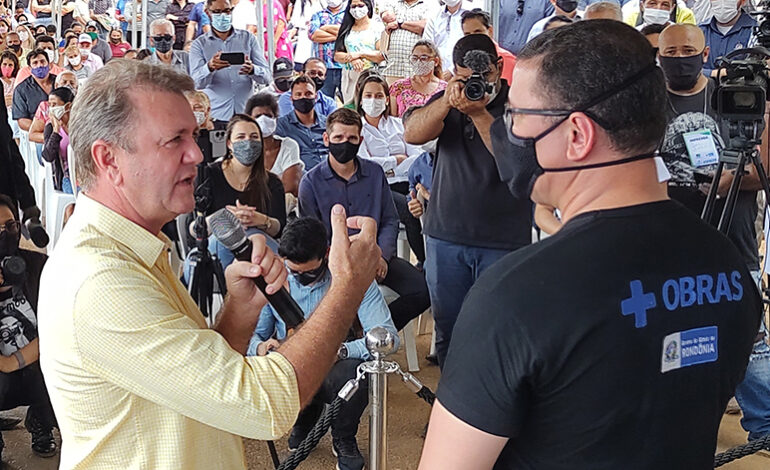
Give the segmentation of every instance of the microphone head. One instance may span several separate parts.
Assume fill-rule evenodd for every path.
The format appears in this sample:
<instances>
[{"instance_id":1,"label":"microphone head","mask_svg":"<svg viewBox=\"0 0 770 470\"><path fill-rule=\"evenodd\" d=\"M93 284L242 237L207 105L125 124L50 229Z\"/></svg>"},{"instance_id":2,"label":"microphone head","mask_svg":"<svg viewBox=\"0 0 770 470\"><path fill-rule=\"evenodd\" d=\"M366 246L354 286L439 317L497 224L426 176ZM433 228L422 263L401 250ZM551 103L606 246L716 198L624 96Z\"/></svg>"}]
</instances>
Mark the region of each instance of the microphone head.
<instances>
[{"instance_id":1,"label":"microphone head","mask_svg":"<svg viewBox=\"0 0 770 470\"><path fill-rule=\"evenodd\" d=\"M241 223L235 215L225 208L223 208L214 213L209 220L209 225L214 236L229 250L234 251L246 241L247 237Z\"/></svg>"}]
</instances>

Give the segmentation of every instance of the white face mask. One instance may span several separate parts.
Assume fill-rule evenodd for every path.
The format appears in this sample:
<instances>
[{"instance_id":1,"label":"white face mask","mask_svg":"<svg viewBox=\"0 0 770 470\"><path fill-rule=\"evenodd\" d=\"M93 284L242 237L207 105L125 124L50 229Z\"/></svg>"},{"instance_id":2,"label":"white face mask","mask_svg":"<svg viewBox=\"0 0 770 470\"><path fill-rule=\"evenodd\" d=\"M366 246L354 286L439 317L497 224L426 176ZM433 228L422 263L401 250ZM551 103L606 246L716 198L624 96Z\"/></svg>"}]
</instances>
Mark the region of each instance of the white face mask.
<instances>
[{"instance_id":1,"label":"white face mask","mask_svg":"<svg viewBox=\"0 0 770 470\"><path fill-rule=\"evenodd\" d=\"M45 51L48 57L50 63L56 62L58 58L57 56L57 52L53 50L50 50L46 49Z\"/></svg>"},{"instance_id":2,"label":"white face mask","mask_svg":"<svg viewBox=\"0 0 770 470\"><path fill-rule=\"evenodd\" d=\"M413 76L420 76L427 75L434 72L435 67L435 62L433 61L424 62L416 61L411 64Z\"/></svg>"},{"instance_id":3,"label":"white face mask","mask_svg":"<svg viewBox=\"0 0 770 470\"><path fill-rule=\"evenodd\" d=\"M662 25L667 23L670 19L671 12L667 10L656 9L650 8L645 8L643 15L643 19L645 24L658 24Z\"/></svg>"},{"instance_id":4,"label":"white face mask","mask_svg":"<svg viewBox=\"0 0 770 470\"><path fill-rule=\"evenodd\" d=\"M29 34L25 31L22 30L17 33L21 41L22 42L26 42L29 38Z\"/></svg>"},{"instance_id":5,"label":"white face mask","mask_svg":"<svg viewBox=\"0 0 770 470\"><path fill-rule=\"evenodd\" d=\"M77 55L79 56L72 57L68 57L67 60L71 66L78 66L81 62L81 56Z\"/></svg>"},{"instance_id":6,"label":"white face mask","mask_svg":"<svg viewBox=\"0 0 770 470\"><path fill-rule=\"evenodd\" d=\"M91 49L85 48L80 48L79 50L82 57L88 57L90 53Z\"/></svg>"},{"instance_id":7,"label":"white face mask","mask_svg":"<svg viewBox=\"0 0 770 470\"><path fill-rule=\"evenodd\" d=\"M263 137L269 137L273 135L277 126L277 120L274 118L266 115L262 115L258 117L257 116L256 120L260 128Z\"/></svg>"},{"instance_id":8,"label":"white face mask","mask_svg":"<svg viewBox=\"0 0 770 470\"><path fill-rule=\"evenodd\" d=\"M363 98L361 105L363 111L368 115L372 117L378 117L382 115L386 109L386 99L368 98Z\"/></svg>"},{"instance_id":9,"label":"white face mask","mask_svg":"<svg viewBox=\"0 0 770 470\"><path fill-rule=\"evenodd\" d=\"M330 8L336 8L340 6L343 2L345 0L327 0L327 6Z\"/></svg>"},{"instance_id":10,"label":"white face mask","mask_svg":"<svg viewBox=\"0 0 770 470\"><path fill-rule=\"evenodd\" d=\"M65 106L53 106L55 107L51 107L49 111L51 115L52 116L58 120L62 118L62 117L65 113Z\"/></svg>"},{"instance_id":11,"label":"white face mask","mask_svg":"<svg viewBox=\"0 0 770 470\"><path fill-rule=\"evenodd\" d=\"M714 17L718 23L728 23L738 15L738 0L714 0L711 4Z\"/></svg>"},{"instance_id":12,"label":"white face mask","mask_svg":"<svg viewBox=\"0 0 770 470\"><path fill-rule=\"evenodd\" d=\"M445 5L450 8L452 8L456 6L462 2L464 0L442 0Z\"/></svg>"},{"instance_id":13,"label":"white face mask","mask_svg":"<svg viewBox=\"0 0 770 470\"><path fill-rule=\"evenodd\" d=\"M196 121L197 125L200 126L206 121L206 113L202 111L193 111Z\"/></svg>"},{"instance_id":14,"label":"white face mask","mask_svg":"<svg viewBox=\"0 0 770 470\"><path fill-rule=\"evenodd\" d=\"M355 7L350 9L350 11L351 15L354 19L359 20L367 16L369 12L369 10L368 6L364 5L363 6Z\"/></svg>"}]
</instances>

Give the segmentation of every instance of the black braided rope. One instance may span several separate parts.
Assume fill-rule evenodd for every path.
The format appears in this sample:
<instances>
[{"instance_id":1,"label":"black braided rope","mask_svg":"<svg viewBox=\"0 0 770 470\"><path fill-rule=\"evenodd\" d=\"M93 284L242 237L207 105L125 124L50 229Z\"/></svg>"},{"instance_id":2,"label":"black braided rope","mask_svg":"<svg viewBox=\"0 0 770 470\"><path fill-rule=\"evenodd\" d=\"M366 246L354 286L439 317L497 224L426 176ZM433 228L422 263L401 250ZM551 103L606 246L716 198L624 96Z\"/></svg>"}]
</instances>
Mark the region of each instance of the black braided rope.
<instances>
[{"instance_id":1,"label":"black braided rope","mask_svg":"<svg viewBox=\"0 0 770 470\"><path fill-rule=\"evenodd\" d=\"M294 452L293 452L278 466L278 470L293 470L303 461L307 458L310 453L317 445L329 429L332 423L336 418L344 399L337 396L330 406L324 410L324 413L308 435Z\"/></svg>"},{"instance_id":2,"label":"black braided rope","mask_svg":"<svg viewBox=\"0 0 770 470\"><path fill-rule=\"evenodd\" d=\"M436 396L428 387L423 385L423 386L416 394L427 403L432 406L435 400Z\"/></svg>"},{"instance_id":3,"label":"black braided rope","mask_svg":"<svg viewBox=\"0 0 770 470\"><path fill-rule=\"evenodd\" d=\"M770 434L763 437L749 442L743 445L737 446L715 456L714 467L719 467L733 461L755 453L761 450L770 450Z\"/></svg>"}]
</instances>

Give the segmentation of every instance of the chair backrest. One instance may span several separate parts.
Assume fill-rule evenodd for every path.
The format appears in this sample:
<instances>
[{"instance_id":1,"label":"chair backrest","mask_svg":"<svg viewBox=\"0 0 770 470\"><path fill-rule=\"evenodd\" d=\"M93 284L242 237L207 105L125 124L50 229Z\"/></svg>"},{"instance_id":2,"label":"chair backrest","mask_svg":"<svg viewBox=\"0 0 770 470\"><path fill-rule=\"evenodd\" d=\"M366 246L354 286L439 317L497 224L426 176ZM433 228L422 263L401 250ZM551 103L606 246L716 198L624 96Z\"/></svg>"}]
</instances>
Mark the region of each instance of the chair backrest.
<instances>
[{"instance_id":1,"label":"chair backrest","mask_svg":"<svg viewBox=\"0 0 770 470\"><path fill-rule=\"evenodd\" d=\"M70 181L72 186L74 195L77 196L79 189L77 182L75 162L74 153L71 145L68 145L67 150L68 169Z\"/></svg>"}]
</instances>

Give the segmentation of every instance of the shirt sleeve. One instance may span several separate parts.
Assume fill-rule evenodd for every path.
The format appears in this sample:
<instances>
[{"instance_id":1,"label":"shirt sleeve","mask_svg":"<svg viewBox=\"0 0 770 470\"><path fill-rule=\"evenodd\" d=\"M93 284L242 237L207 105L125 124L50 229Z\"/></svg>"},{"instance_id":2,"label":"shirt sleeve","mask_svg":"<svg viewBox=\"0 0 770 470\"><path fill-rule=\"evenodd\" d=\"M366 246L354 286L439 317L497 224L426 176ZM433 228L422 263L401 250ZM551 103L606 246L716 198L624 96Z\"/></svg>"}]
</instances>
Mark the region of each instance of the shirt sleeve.
<instances>
[{"instance_id":1,"label":"shirt sleeve","mask_svg":"<svg viewBox=\"0 0 770 470\"><path fill-rule=\"evenodd\" d=\"M288 169L295 165L300 164L300 170L304 170L304 164L301 160L299 147L296 141L286 136L281 143L281 147L277 158L273 168L273 172L282 174Z\"/></svg>"},{"instance_id":2,"label":"shirt sleeve","mask_svg":"<svg viewBox=\"0 0 770 470\"><path fill-rule=\"evenodd\" d=\"M388 307L376 282L373 282L367 290L358 310L358 318L365 333L376 327L382 327L390 331L395 339L395 348L398 349L400 345L400 338L391 317ZM365 340L363 338L345 343L348 350L348 357L357 359L370 360L370 355L365 345Z\"/></svg>"},{"instance_id":3,"label":"shirt sleeve","mask_svg":"<svg viewBox=\"0 0 770 470\"><path fill-rule=\"evenodd\" d=\"M313 217L322 221L324 220L317 203L314 190L312 184L306 175L301 179L298 192L299 198L298 204L300 215L304 217Z\"/></svg>"},{"instance_id":4,"label":"shirt sleeve","mask_svg":"<svg viewBox=\"0 0 770 470\"><path fill-rule=\"evenodd\" d=\"M257 356L258 345L272 337L276 330L276 319L271 305L267 304L262 310L253 334L248 346L246 356Z\"/></svg>"},{"instance_id":5,"label":"shirt sleeve","mask_svg":"<svg viewBox=\"0 0 770 470\"><path fill-rule=\"evenodd\" d=\"M73 322L76 335L74 341L84 368L107 381L147 400L217 429L254 439L271 440L278 438L290 429L299 412L299 395L295 372L291 364L280 354L272 354L268 357L245 357L234 350L217 331L201 328L186 312L178 311L152 280L127 267L108 267L96 272L83 283L75 296Z\"/></svg>"},{"instance_id":6,"label":"shirt sleeve","mask_svg":"<svg viewBox=\"0 0 770 470\"><path fill-rule=\"evenodd\" d=\"M203 46L204 37L199 37L198 39L194 40L191 46L189 56L189 62L190 74L194 81L196 89L202 90L208 87L211 83L215 72L210 71L208 67L208 61L205 57Z\"/></svg>"},{"instance_id":7,"label":"shirt sleeve","mask_svg":"<svg viewBox=\"0 0 770 470\"><path fill-rule=\"evenodd\" d=\"M378 232L378 244L382 251L382 256L386 261L390 261L396 254L396 244L399 228L399 221L398 216L388 184L384 172L379 171L381 182L381 213L380 226Z\"/></svg>"},{"instance_id":8,"label":"shirt sleeve","mask_svg":"<svg viewBox=\"0 0 770 470\"><path fill-rule=\"evenodd\" d=\"M484 288L483 277L470 291L464 303L455 326L452 341L437 392L437 398L449 412L467 424L487 433L502 437L515 438L521 429L528 410L531 393L531 382L536 373L529 333L519 325L509 302L501 302L502 293Z\"/></svg>"},{"instance_id":9,"label":"shirt sleeve","mask_svg":"<svg viewBox=\"0 0 770 470\"><path fill-rule=\"evenodd\" d=\"M263 50L260 48L255 36L249 33L248 37L250 54L250 59L253 63L254 69L250 77L257 84L268 84L272 79L271 73L266 61Z\"/></svg>"},{"instance_id":10,"label":"shirt sleeve","mask_svg":"<svg viewBox=\"0 0 770 470\"><path fill-rule=\"evenodd\" d=\"M17 86L14 90L14 95L12 103L12 118L15 120L24 119L22 118L31 119L34 117L29 115L26 108L27 103L26 100L26 96L21 92L21 88Z\"/></svg>"},{"instance_id":11,"label":"shirt sleeve","mask_svg":"<svg viewBox=\"0 0 770 470\"><path fill-rule=\"evenodd\" d=\"M321 27L320 12L316 12L311 18L309 27L308 32L308 37L312 40L312 35Z\"/></svg>"},{"instance_id":12,"label":"shirt sleeve","mask_svg":"<svg viewBox=\"0 0 770 470\"><path fill-rule=\"evenodd\" d=\"M424 29L422 38L427 40L434 41L435 39L435 25L437 16L429 19L426 24Z\"/></svg>"}]
</instances>

